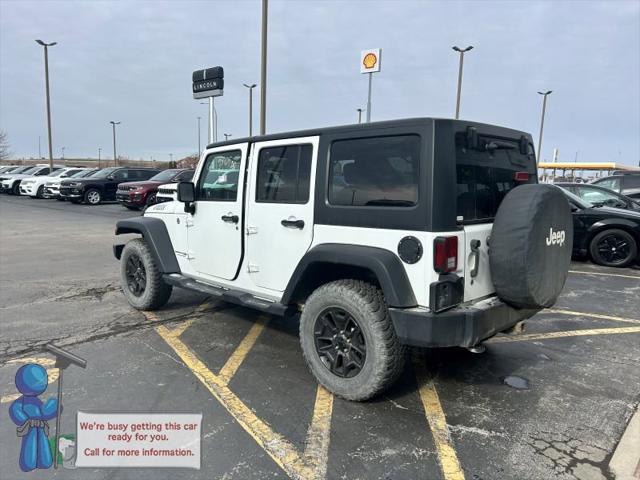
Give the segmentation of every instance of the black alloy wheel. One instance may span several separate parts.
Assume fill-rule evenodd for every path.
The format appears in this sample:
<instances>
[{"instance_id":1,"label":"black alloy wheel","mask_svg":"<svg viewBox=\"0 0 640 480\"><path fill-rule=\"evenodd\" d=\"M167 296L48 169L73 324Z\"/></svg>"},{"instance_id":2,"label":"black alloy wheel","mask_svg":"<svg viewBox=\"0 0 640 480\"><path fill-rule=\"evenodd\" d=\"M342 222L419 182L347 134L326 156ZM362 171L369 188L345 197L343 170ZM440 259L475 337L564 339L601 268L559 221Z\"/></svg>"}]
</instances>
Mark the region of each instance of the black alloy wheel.
<instances>
[{"instance_id":1,"label":"black alloy wheel","mask_svg":"<svg viewBox=\"0 0 640 480\"><path fill-rule=\"evenodd\" d=\"M592 240L590 249L592 258L595 263L606 266L617 267L623 267L632 263L638 254L637 245L633 237L626 231L619 229L611 229L599 233Z\"/></svg>"},{"instance_id":2,"label":"black alloy wheel","mask_svg":"<svg viewBox=\"0 0 640 480\"><path fill-rule=\"evenodd\" d=\"M127 259L126 268L126 281L128 289L134 296L139 297L144 294L146 287L146 271L142 259L138 256L133 254Z\"/></svg>"},{"instance_id":3,"label":"black alloy wheel","mask_svg":"<svg viewBox=\"0 0 640 480\"><path fill-rule=\"evenodd\" d=\"M335 375L344 378L352 378L359 374L363 367L366 359L366 345L364 335L357 321L344 309L337 307L330 307L322 312L317 318L314 327L314 340L316 351L325 367Z\"/></svg>"}]
</instances>

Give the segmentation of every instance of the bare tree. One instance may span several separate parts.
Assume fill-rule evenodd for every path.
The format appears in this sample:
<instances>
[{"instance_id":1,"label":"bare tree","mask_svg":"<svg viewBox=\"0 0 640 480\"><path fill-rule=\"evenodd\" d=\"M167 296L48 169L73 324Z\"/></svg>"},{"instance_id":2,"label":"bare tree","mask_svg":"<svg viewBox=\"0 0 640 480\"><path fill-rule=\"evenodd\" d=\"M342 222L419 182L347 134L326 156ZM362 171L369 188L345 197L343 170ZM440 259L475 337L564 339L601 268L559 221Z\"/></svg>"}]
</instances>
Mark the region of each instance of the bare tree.
<instances>
[{"instance_id":1,"label":"bare tree","mask_svg":"<svg viewBox=\"0 0 640 480\"><path fill-rule=\"evenodd\" d=\"M9 149L9 145L7 135L5 131L0 130L0 161L9 159L11 153Z\"/></svg>"}]
</instances>

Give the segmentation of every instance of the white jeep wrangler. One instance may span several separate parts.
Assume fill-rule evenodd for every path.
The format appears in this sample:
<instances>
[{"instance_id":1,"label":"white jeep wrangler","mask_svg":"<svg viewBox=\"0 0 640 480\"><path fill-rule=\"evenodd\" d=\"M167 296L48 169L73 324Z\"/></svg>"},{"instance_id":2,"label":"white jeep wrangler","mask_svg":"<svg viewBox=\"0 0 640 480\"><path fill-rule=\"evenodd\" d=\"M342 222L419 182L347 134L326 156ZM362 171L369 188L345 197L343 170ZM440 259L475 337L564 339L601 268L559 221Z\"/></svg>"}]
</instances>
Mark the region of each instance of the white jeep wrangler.
<instances>
[{"instance_id":1,"label":"white jeep wrangler","mask_svg":"<svg viewBox=\"0 0 640 480\"><path fill-rule=\"evenodd\" d=\"M199 161L193 183L178 183L178 200L151 206L142 217L118 221L116 234L138 233L143 237L113 248L120 262L124 295L137 310L157 310L167 302L174 286L202 292L221 299L277 315L299 316L302 351L312 373L326 389L349 400L366 400L386 389L402 372L406 346L472 348L554 303L562 289L569 268L573 231L569 204L559 188L537 184L537 168L530 135L515 130L464 121L418 118L252 137L209 145Z\"/></svg>"}]
</instances>

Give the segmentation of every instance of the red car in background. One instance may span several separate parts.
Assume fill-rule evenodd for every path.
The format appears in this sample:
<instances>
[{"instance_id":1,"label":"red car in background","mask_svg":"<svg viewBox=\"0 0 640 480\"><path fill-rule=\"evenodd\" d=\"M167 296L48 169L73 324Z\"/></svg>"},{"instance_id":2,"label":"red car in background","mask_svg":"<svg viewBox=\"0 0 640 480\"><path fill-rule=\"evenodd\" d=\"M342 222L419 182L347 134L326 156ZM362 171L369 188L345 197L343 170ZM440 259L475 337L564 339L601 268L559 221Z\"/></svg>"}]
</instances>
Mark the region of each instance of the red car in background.
<instances>
[{"instance_id":1,"label":"red car in background","mask_svg":"<svg viewBox=\"0 0 640 480\"><path fill-rule=\"evenodd\" d=\"M122 183L118 184L118 189L116 195L117 200L128 209L137 210L156 203L156 195L158 187L163 184L192 180L194 169L169 169L161 172L152 177L148 180Z\"/></svg>"}]
</instances>

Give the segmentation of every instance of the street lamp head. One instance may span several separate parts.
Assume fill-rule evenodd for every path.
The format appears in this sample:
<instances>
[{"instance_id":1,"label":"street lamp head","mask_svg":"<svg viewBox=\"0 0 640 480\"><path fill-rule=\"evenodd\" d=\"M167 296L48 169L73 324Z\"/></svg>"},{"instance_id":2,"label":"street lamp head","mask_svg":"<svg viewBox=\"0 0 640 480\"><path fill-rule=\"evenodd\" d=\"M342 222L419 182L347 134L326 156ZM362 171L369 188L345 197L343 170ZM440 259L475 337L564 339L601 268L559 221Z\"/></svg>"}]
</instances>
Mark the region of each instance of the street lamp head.
<instances>
[{"instance_id":1,"label":"street lamp head","mask_svg":"<svg viewBox=\"0 0 640 480\"><path fill-rule=\"evenodd\" d=\"M57 44L57 42L53 42L49 44L46 43L39 39L34 40L39 44L46 47L51 46L53 46Z\"/></svg>"},{"instance_id":2,"label":"street lamp head","mask_svg":"<svg viewBox=\"0 0 640 480\"><path fill-rule=\"evenodd\" d=\"M249 85L247 84L242 84L246 87L250 89L252 89L256 87L258 85L254 84Z\"/></svg>"},{"instance_id":3,"label":"street lamp head","mask_svg":"<svg viewBox=\"0 0 640 480\"><path fill-rule=\"evenodd\" d=\"M109 122L114 125L118 125L122 122L118 121L118 122L111 121Z\"/></svg>"},{"instance_id":4,"label":"street lamp head","mask_svg":"<svg viewBox=\"0 0 640 480\"><path fill-rule=\"evenodd\" d=\"M457 52L462 53L464 53L474 48L473 46L469 46L463 49L460 48L456 46L453 46L452 49Z\"/></svg>"},{"instance_id":5,"label":"street lamp head","mask_svg":"<svg viewBox=\"0 0 640 480\"><path fill-rule=\"evenodd\" d=\"M550 89L549 91L543 92L538 91L538 94L546 96L547 95L551 94L552 92Z\"/></svg>"}]
</instances>

